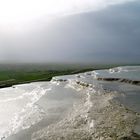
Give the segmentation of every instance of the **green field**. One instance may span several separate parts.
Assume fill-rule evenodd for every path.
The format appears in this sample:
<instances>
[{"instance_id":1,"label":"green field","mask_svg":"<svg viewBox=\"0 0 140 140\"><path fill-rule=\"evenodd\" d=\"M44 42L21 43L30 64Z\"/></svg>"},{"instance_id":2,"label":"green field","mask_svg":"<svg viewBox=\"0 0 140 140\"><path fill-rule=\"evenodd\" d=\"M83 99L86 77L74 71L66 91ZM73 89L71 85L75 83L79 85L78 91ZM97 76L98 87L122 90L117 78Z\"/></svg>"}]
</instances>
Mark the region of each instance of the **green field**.
<instances>
[{"instance_id":1,"label":"green field","mask_svg":"<svg viewBox=\"0 0 140 140\"><path fill-rule=\"evenodd\" d=\"M82 65L84 66L78 65L55 65L57 64L49 65L7 65L3 64L5 65L0 65L0 88L12 86L13 85L26 83L38 81L50 81L54 76L65 75L78 73L88 71L99 69L103 69L118 66L116 65L98 65L90 66Z\"/></svg>"},{"instance_id":2,"label":"green field","mask_svg":"<svg viewBox=\"0 0 140 140\"><path fill-rule=\"evenodd\" d=\"M25 70L6 70L4 71L0 71L0 85L1 89L3 87L13 86L12 85L25 83L29 82L40 81L47 81L51 80L51 78L58 75L62 75L69 74L73 72L73 70L43 70L45 71L41 70L40 71L38 70L27 71Z\"/></svg>"},{"instance_id":3,"label":"green field","mask_svg":"<svg viewBox=\"0 0 140 140\"><path fill-rule=\"evenodd\" d=\"M42 81L49 81L53 78L51 77L62 75L74 74L79 72L91 70L92 69L86 68L87 69L83 69L76 67L72 67L72 68L65 66L58 66L50 65L52 66L38 65L0 65L0 88L7 87L18 84L22 84L31 82Z\"/></svg>"}]
</instances>

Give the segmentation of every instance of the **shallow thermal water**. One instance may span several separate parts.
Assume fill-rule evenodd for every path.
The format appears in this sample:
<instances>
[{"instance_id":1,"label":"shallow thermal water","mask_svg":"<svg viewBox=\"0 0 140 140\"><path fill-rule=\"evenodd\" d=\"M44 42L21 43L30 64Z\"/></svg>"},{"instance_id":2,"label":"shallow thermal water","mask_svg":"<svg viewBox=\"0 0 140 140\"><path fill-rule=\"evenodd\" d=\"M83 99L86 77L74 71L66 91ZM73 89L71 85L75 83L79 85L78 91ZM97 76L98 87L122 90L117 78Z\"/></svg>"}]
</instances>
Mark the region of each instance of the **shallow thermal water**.
<instances>
[{"instance_id":1,"label":"shallow thermal water","mask_svg":"<svg viewBox=\"0 0 140 140\"><path fill-rule=\"evenodd\" d=\"M74 75L61 76L55 77L49 82L38 82L27 84L21 85L17 85L13 87L0 89L0 139L3 140L55 140L59 139L68 140L75 140L79 139L84 140L94 140L98 139L109 140L114 140L133 139L135 140L140 139L140 85L140 66L127 66L123 67L119 67L107 70L100 70L87 72Z\"/></svg>"}]
</instances>

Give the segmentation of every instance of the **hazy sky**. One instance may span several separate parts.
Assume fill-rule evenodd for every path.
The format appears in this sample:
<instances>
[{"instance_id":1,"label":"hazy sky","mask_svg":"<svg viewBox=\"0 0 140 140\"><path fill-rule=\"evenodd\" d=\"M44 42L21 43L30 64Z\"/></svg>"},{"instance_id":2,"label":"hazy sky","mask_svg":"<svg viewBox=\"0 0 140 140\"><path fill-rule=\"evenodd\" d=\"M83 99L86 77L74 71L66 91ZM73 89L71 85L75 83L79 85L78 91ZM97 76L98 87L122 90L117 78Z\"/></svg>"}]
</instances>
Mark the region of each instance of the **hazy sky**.
<instances>
[{"instance_id":1,"label":"hazy sky","mask_svg":"<svg viewBox=\"0 0 140 140\"><path fill-rule=\"evenodd\" d=\"M11 63L16 62L21 63L30 62L36 63L59 62L71 62L94 63L139 63L140 61L140 4L139 0L71 0L5 0L0 2L0 63Z\"/></svg>"}]
</instances>

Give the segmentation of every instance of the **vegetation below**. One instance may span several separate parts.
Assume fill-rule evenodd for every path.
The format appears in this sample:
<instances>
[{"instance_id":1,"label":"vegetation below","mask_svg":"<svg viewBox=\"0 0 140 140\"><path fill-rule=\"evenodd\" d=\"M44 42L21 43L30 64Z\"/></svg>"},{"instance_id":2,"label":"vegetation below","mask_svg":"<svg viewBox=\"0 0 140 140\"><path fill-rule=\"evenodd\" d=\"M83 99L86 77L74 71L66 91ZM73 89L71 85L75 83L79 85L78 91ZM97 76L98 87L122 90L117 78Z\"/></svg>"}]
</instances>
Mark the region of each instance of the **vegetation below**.
<instances>
[{"instance_id":1,"label":"vegetation below","mask_svg":"<svg viewBox=\"0 0 140 140\"><path fill-rule=\"evenodd\" d=\"M52 77L60 75L74 74L77 73L91 70L92 69L76 70L71 70L73 69L64 70L66 69L62 70L23 70L19 69L17 70L0 70L0 88L7 87L18 84L22 84L31 82L42 81L49 81L53 78Z\"/></svg>"},{"instance_id":2,"label":"vegetation below","mask_svg":"<svg viewBox=\"0 0 140 140\"><path fill-rule=\"evenodd\" d=\"M69 74L73 71L71 70L63 70L59 71L51 70L40 71L32 70L34 71L18 70L19 71L14 70L10 71L12 70L8 70L4 71L0 71L0 88L4 87L8 87L16 84L21 84L30 82L41 81L47 81L51 80L51 78L57 75L62 75Z\"/></svg>"},{"instance_id":3,"label":"vegetation below","mask_svg":"<svg viewBox=\"0 0 140 140\"><path fill-rule=\"evenodd\" d=\"M101 65L89 65L65 64L50 64L46 65L42 64L12 64L0 64L0 88L12 86L13 85L26 83L40 81L49 81L53 78L52 77L60 75L74 74L88 71L100 69L105 69L107 68L119 66L120 65L105 65L107 64Z\"/></svg>"}]
</instances>

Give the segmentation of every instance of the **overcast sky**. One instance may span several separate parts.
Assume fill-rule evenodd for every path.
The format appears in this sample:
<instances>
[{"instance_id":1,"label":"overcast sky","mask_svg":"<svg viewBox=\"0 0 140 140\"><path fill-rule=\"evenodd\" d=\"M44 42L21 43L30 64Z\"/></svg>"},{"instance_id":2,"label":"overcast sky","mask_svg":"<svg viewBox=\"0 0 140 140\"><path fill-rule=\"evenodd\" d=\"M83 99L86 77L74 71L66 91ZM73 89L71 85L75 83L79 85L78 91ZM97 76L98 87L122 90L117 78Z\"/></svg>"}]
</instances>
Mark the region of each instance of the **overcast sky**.
<instances>
[{"instance_id":1,"label":"overcast sky","mask_svg":"<svg viewBox=\"0 0 140 140\"><path fill-rule=\"evenodd\" d=\"M140 4L139 0L70 0L9 0L5 0L4 2L0 1L0 63L38 63L59 62L74 63L72 62L93 63L140 63Z\"/></svg>"}]
</instances>

